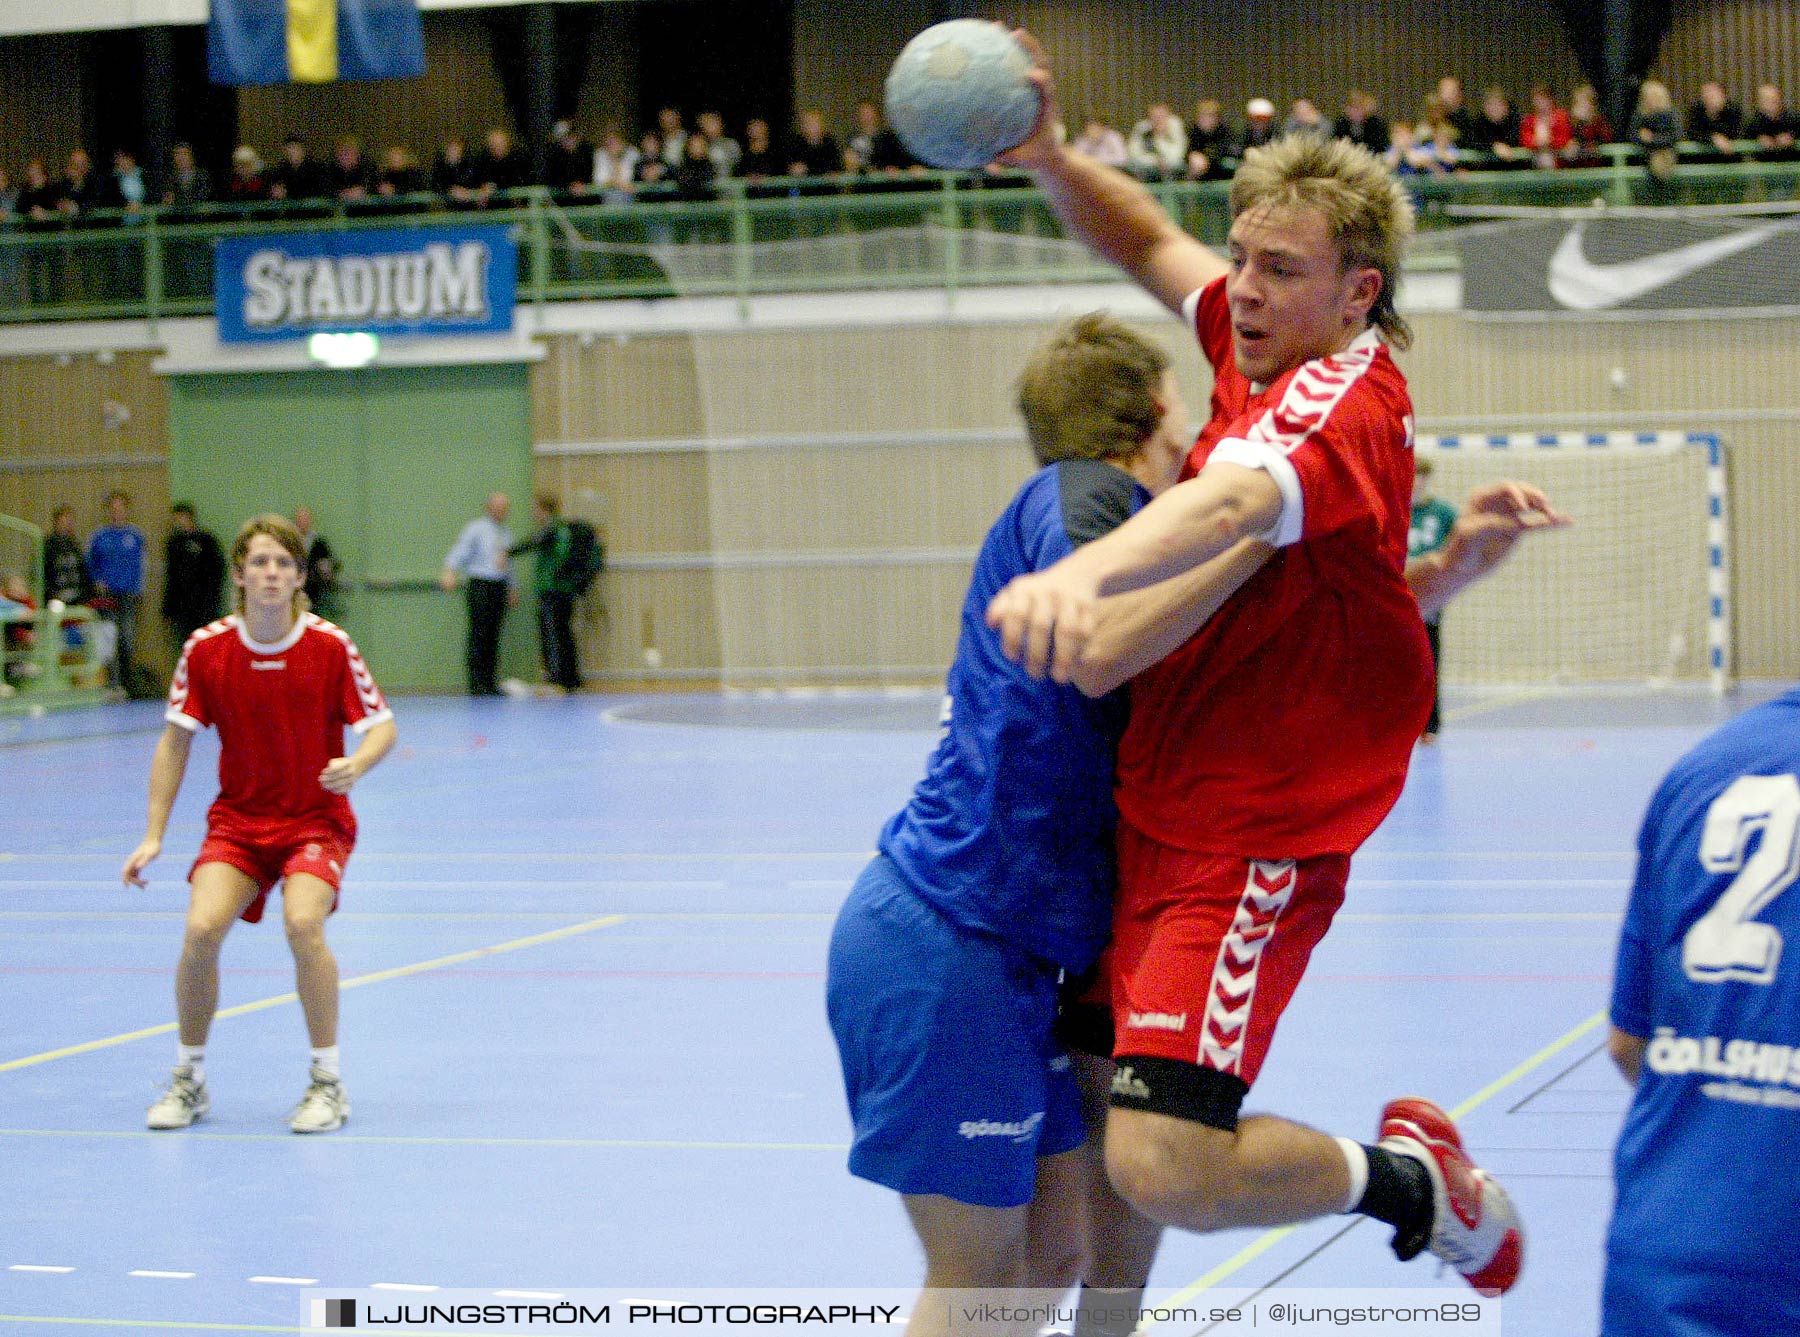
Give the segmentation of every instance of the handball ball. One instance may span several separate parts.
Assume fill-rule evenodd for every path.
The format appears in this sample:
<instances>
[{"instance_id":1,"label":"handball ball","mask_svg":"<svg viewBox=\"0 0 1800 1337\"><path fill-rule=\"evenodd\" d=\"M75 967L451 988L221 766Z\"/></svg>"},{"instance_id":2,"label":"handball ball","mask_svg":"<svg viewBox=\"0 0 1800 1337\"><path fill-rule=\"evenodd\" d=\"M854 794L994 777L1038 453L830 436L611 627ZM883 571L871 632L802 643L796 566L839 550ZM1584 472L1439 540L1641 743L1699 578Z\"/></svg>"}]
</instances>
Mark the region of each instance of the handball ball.
<instances>
[{"instance_id":1,"label":"handball ball","mask_svg":"<svg viewBox=\"0 0 1800 1337\"><path fill-rule=\"evenodd\" d=\"M886 81L885 99L888 122L913 154L932 167L963 170L981 168L1028 138L1040 110L1040 92L1026 76L1033 62L1018 40L996 23L971 19L957 19L933 25L912 39L897 58Z\"/></svg>"}]
</instances>

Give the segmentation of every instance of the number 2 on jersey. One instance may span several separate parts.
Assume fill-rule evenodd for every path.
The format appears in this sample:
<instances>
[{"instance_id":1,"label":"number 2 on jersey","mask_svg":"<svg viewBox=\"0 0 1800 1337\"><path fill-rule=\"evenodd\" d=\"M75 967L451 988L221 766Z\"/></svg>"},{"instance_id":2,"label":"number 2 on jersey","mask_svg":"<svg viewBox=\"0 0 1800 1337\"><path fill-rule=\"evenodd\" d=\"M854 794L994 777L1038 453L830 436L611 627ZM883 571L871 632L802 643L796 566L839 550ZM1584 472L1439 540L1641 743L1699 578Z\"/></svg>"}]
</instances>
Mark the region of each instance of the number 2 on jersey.
<instances>
[{"instance_id":1,"label":"number 2 on jersey","mask_svg":"<svg viewBox=\"0 0 1800 1337\"><path fill-rule=\"evenodd\" d=\"M1690 928L1683 941L1683 967L1687 977L1698 982L1741 981L1766 985L1773 981L1783 946L1782 934L1774 926L1754 921L1756 915L1800 877L1800 783L1793 775L1740 777L1709 806L1699 849L1700 862L1710 874L1737 873L1711 909ZM1745 850L1758 832L1762 835L1755 852L1746 859Z\"/></svg>"}]
</instances>

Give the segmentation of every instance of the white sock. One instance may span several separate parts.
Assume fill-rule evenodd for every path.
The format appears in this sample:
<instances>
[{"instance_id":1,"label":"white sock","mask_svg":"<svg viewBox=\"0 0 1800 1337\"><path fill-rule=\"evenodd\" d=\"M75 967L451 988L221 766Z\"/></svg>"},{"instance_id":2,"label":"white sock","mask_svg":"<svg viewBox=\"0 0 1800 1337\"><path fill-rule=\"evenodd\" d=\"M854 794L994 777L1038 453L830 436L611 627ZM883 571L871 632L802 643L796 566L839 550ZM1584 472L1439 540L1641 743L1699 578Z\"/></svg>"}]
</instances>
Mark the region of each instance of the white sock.
<instances>
[{"instance_id":1,"label":"white sock","mask_svg":"<svg viewBox=\"0 0 1800 1337\"><path fill-rule=\"evenodd\" d=\"M204 1045L192 1046L178 1044L177 1067L185 1066L191 1068L193 1080L198 1083L204 1081Z\"/></svg>"},{"instance_id":2,"label":"white sock","mask_svg":"<svg viewBox=\"0 0 1800 1337\"><path fill-rule=\"evenodd\" d=\"M1350 1185L1345 1204L1340 1210L1345 1214L1354 1212L1360 1203L1367 1188L1369 1173L1368 1153L1361 1144L1344 1137L1335 1137L1336 1141L1344 1156L1349 1176Z\"/></svg>"},{"instance_id":3,"label":"white sock","mask_svg":"<svg viewBox=\"0 0 1800 1337\"><path fill-rule=\"evenodd\" d=\"M340 1078L340 1050L338 1044L323 1048L315 1048L311 1050L311 1061L313 1066L333 1078Z\"/></svg>"}]
</instances>

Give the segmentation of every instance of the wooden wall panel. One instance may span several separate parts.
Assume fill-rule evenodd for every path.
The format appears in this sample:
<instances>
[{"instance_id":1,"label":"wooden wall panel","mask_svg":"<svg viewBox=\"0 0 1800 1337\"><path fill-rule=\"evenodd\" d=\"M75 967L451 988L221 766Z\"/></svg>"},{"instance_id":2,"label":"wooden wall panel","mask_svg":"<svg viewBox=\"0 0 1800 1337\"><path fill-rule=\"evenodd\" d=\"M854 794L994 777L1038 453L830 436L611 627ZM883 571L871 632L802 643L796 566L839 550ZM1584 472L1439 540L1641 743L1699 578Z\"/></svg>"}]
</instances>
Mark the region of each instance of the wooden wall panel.
<instances>
[{"instance_id":1,"label":"wooden wall panel","mask_svg":"<svg viewBox=\"0 0 1800 1337\"><path fill-rule=\"evenodd\" d=\"M564 442L696 438L706 434L692 340L685 336L588 339L568 337L553 340L550 356L533 367L535 440Z\"/></svg>"},{"instance_id":2,"label":"wooden wall panel","mask_svg":"<svg viewBox=\"0 0 1800 1337\"><path fill-rule=\"evenodd\" d=\"M425 18L427 72L419 78L315 85L289 84L241 89L239 100L239 139L256 147L272 163L288 133L305 135L315 158L327 159L337 136L353 133L362 139L366 155L374 162L389 143L405 144L428 168L445 138L458 134L475 146L489 125L513 128L481 16L468 10L428 14Z\"/></svg>"},{"instance_id":3,"label":"wooden wall panel","mask_svg":"<svg viewBox=\"0 0 1800 1337\"><path fill-rule=\"evenodd\" d=\"M1771 80L1784 90L1790 110L1800 98L1800 0L1674 0L1670 35L1663 46L1655 73L1669 85L1683 109L1697 97L1700 83L1717 78L1748 113L1755 84Z\"/></svg>"},{"instance_id":4,"label":"wooden wall panel","mask_svg":"<svg viewBox=\"0 0 1800 1337\"><path fill-rule=\"evenodd\" d=\"M1466 0L1453 6L1420 0L1371 5L1355 0L1326 0L1304 7L1261 5L1213 6L1175 0L1029 0L1006 15L1036 32L1052 54L1064 109L1071 122L1096 114L1125 129L1153 99L1169 99L1186 117L1199 96L1218 97L1241 124L1243 103L1253 95L1269 96L1284 108L1296 96L1309 95L1334 116L1352 84L1373 91L1387 112L1413 116L1441 74L1455 73L1471 88L1499 82L1518 100L1539 80L1566 89L1581 81L1580 68L1548 0ZM845 124L856 100L878 95L888 66L906 40L928 20L919 4L853 5L854 23L833 0L799 0L796 6L797 85L801 103L822 106L837 125Z\"/></svg>"},{"instance_id":5,"label":"wooden wall panel","mask_svg":"<svg viewBox=\"0 0 1800 1337\"><path fill-rule=\"evenodd\" d=\"M25 161L40 156L53 179L60 175L69 150L86 140L82 97L81 38L75 34L0 37L0 164L17 187Z\"/></svg>"}]
</instances>

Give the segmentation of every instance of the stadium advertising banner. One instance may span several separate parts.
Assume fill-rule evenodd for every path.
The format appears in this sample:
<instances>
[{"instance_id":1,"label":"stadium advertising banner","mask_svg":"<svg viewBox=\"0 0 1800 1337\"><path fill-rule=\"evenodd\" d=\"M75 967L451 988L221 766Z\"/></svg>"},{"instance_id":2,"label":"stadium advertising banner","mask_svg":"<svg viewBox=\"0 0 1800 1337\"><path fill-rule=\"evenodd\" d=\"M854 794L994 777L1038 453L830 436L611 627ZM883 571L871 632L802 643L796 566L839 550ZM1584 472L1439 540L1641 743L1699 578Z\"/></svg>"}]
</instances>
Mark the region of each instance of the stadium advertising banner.
<instances>
[{"instance_id":1,"label":"stadium advertising banner","mask_svg":"<svg viewBox=\"0 0 1800 1337\"><path fill-rule=\"evenodd\" d=\"M1554 315L1616 317L1758 311L1770 314L1800 312L1800 218L1735 215L1617 216L1568 214L1554 220L1485 225L1460 244L1465 313L1497 317Z\"/></svg>"},{"instance_id":2,"label":"stadium advertising banner","mask_svg":"<svg viewBox=\"0 0 1800 1337\"><path fill-rule=\"evenodd\" d=\"M484 226L284 234L220 239L215 250L215 305L221 342L290 340L328 332L366 332L380 336L410 334L507 333L512 327L518 275L518 248L509 227Z\"/></svg>"}]
</instances>

